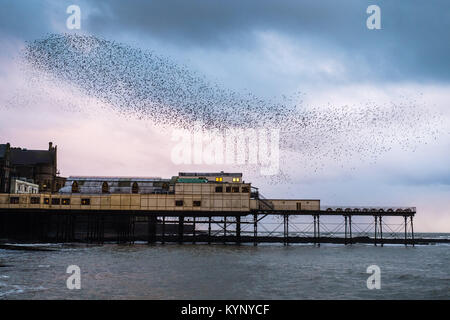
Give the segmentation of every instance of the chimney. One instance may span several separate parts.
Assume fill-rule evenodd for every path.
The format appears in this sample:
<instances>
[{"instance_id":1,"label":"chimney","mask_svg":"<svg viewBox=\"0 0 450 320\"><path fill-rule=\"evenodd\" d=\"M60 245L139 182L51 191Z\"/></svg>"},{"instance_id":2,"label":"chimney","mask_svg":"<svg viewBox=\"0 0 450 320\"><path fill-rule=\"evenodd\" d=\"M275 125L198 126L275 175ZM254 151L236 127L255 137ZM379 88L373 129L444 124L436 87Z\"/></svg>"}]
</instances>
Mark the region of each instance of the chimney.
<instances>
[{"instance_id":1,"label":"chimney","mask_svg":"<svg viewBox=\"0 0 450 320\"><path fill-rule=\"evenodd\" d=\"M49 151L53 150L52 149L53 143L51 142L49 142Z\"/></svg>"}]
</instances>

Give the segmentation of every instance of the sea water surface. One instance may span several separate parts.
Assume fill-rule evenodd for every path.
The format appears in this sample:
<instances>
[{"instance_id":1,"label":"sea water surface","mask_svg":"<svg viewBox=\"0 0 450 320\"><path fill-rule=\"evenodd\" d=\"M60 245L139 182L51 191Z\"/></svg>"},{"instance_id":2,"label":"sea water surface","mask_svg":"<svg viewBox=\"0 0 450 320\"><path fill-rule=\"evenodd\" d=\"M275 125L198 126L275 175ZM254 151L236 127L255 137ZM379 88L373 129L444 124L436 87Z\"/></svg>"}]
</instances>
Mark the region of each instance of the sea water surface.
<instances>
[{"instance_id":1,"label":"sea water surface","mask_svg":"<svg viewBox=\"0 0 450 320\"><path fill-rule=\"evenodd\" d=\"M433 245L410 247L398 245L375 246L371 245L323 245L319 247L311 245L260 245L256 247L248 245L158 244L154 245L140 244L128 245L106 244L101 246L72 245L55 245L55 251L22 251L0 250L0 299L450 299L450 245ZM81 290L69 290L65 282L69 276L66 272L68 265L78 265L81 271ZM368 290L366 282L369 275L366 269L372 265L378 265L381 271L381 289Z\"/></svg>"}]
</instances>

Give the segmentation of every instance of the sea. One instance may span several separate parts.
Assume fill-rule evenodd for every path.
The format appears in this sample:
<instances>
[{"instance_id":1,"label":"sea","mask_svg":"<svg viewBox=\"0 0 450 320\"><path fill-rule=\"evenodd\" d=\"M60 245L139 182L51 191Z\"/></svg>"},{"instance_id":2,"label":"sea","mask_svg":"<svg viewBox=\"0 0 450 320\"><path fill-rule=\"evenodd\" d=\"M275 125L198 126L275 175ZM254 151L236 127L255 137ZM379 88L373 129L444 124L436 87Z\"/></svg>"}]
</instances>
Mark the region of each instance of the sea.
<instances>
[{"instance_id":1,"label":"sea","mask_svg":"<svg viewBox=\"0 0 450 320\"><path fill-rule=\"evenodd\" d=\"M206 299L210 300L285 299L450 299L450 245L446 244L406 246L402 245L391 245L379 246L358 244L340 245L323 244L319 247L312 244L293 245L285 246L278 244L257 245L211 244L119 244L111 243L100 245L70 244L35 244L31 246L50 248L52 251L21 251L0 249L0 299L156 299ZM450 234L417 234L417 237L450 238ZM69 266L77 266L79 275ZM78 281L79 289L72 285Z\"/></svg>"}]
</instances>

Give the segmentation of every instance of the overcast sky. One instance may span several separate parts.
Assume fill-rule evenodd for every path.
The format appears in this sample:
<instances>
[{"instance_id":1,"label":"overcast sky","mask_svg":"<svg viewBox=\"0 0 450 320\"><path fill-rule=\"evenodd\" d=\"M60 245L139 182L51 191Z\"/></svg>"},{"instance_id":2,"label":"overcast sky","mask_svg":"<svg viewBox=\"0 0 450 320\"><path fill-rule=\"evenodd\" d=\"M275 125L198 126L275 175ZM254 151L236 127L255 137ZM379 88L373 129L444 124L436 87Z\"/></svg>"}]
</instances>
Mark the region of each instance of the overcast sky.
<instances>
[{"instance_id":1,"label":"overcast sky","mask_svg":"<svg viewBox=\"0 0 450 320\"><path fill-rule=\"evenodd\" d=\"M241 92L249 92L264 98L290 96L301 91L304 107L380 104L419 104L424 112L420 118L405 112L405 119L411 118L411 131L420 132L420 141L412 136L406 149L397 141L403 130L393 124L388 129L395 133L387 152L378 153L375 160L353 158L340 162L330 159L321 160L320 170L310 172L311 165L298 164L299 157L287 158L283 171L290 176L289 181L273 187L268 180L248 172L249 180L261 187L267 197L291 197L320 198L323 203L366 205L409 205L418 207L417 231L450 231L450 40L450 2L445 0L404 0L400 1L328 0L315 1L285 0L189 0L133 1L108 0L86 1L20 1L0 0L0 142L31 148L44 148L51 139L60 147L59 166L63 175L124 175L171 176L182 170L228 169L217 167L179 167L170 162L170 134L163 133L149 122L123 118L94 97L85 96L68 82L55 87L44 80L38 87L32 86L24 78L19 56L26 42L44 38L53 33L78 33L95 36L145 50L149 50L187 68L224 87ZM75 3L81 7L81 30L67 30L66 25L66 7ZM381 9L381 30L370 30L366 27L367 7L376 3ZM310 157L299 155L304 162L310 162ZM73 113L73 106L80 108Z\"/></svg>"}]
</instances>

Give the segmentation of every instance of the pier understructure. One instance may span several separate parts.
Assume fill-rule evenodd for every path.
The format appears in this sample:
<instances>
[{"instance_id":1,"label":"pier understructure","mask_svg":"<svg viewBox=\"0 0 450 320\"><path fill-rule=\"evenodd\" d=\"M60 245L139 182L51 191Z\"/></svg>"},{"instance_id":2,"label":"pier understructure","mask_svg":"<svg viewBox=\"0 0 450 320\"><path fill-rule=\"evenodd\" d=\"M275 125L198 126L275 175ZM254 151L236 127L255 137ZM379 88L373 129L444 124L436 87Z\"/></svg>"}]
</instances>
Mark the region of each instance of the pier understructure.
<instances>
[{"instance_id":1,"label":"pier understructure","mask_svg":"<svg viewBox=\"0 0 450 320\"><path fill-rule=\"evenodd\" d=\"M332 243L348 245L362 243L377 245L394 244L414 245L423 241L414 237L413 219L416 213L415 208L351 208L325 207L315 211L307 210L290 211L275 210L268 208L251 210L250 212L218 212L196 211L183 212L165 211L154 211L68 210L60 211L41 209L0 209L0 239L14 239L26 241L103 243L107 242L130 243L138 241L152 243L203 243L250 244L277 243L285 245L303 243L317 244Z\"/></svg>"}]
</instances>

